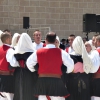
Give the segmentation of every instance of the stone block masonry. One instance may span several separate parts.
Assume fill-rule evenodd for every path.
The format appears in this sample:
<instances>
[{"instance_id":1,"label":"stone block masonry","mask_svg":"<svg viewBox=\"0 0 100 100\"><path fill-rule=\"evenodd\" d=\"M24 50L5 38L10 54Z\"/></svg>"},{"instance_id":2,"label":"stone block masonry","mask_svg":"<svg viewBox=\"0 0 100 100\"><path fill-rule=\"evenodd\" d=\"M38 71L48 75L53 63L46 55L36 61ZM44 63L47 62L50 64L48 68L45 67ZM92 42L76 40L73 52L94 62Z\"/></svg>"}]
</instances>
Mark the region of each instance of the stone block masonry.
<instances>
[{"instance_id":1,"label":"stone block masonry","mask_svg":"<svg viewBox=\"0 0 100 100\"><path fill-rule=\"evenodd\" d=\"M50 27L52 31L55 31L60 38L67 38L69 34L73 34L83 36L85 36L81 33L83 33L83 27L82 29L83 21L83 14L89 13L100 14L100 0L0 0L0 29L3 30L8 28L14 32L18 30L19 33L23 32L23 17L30 17L30 26L31 24L32 28L43 27ZM89 38L92 37L93 34L89 34ZM32 36L32 32L31 30L30 36ZM45 33L42 34L45 35Z\"/></svg>"}]
</instances>

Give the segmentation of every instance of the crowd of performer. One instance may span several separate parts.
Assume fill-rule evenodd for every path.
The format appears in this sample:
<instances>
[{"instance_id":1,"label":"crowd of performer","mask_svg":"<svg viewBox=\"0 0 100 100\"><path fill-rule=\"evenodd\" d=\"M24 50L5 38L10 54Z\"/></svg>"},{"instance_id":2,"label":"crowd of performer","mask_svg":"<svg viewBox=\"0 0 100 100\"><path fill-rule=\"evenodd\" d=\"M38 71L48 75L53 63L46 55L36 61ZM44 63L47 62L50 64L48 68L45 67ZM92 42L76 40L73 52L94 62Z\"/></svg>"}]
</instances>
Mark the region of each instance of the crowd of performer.
<instances>
[{"instance_id":1,"label":"crowd of performer","mask_svg":"<svg viewBox=\"0 0 100 100\"><path fill-rule=\"evenodd\" d=\"M88 41L80 36L76 36L73 34L69 35L67 42L67 45L65 45L66 40L64 38L60 43L60 40L58 36L57 36L55 32L49 32L46 34L45 43L41 42L41 33L38 29L34 32L33 33L33 38L34 42L32 42L32 40L30 36L26 33L21 33L23 34L15 33L12 37L12 33L8 30L1 31L0 29L0 100L100 100L100 54L99 56L100 50L100 35L94 35L92 39Z\"/></svg>"}]
</instances>

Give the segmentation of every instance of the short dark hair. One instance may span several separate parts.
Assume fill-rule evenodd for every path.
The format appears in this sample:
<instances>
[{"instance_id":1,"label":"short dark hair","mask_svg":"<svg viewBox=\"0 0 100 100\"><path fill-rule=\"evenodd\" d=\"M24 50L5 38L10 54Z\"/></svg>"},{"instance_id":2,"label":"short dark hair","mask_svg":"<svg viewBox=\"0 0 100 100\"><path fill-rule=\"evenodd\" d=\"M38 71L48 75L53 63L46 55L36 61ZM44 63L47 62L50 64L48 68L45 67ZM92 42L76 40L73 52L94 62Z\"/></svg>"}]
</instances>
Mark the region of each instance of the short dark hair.
<instances>
[{"instance_id":1,"label":"short dark hair","mask_svg":"<svg viewBox=\"0 0 100 100\"><path fill-rule=\"evenodd\" d=\"M38 31L39 32L41 32L41 31L37 29L37 31L36 29L33 33L34 36L36 34L34 33Z\"/></svg>"},{"instance_id":2,"label":"short dark hair","mask_svg":"<svg viewBox=\"0 0 100 100\"><path fill-rule=\"evenodd\" d=\"M12 32L8 29L6 29L2 32Z\"/></svg>"},{"instance_id":3,"label":"short dark hair","mask_svg":"<svg viewBox=\"0 0 100 100\"><path fill-rule=\"evenodd\" d=\"M12 37L11 32L11 31L7 29L6 28L3 32L6 34L10 34Z\"/></svg>"},{"instance_id":4,"label":"short dark hair","mask_svg":"<svg viewBox=\"0 0 100 100\"><path fill-rule=\"evenodd\" d=\"M69 37L75 37L75 35L74 34L70 34Z\"/></svg>"},{"instance_id":5,"label":"short dark hair","mask_svg":"<svg viewBox=\"0 0 100 100\"><path fill-rule=\"evenodd\" d=\"M93 37L96 37L100 34L94 34Z\"/></svg>"},{"instance_id":6,"label":"short dark hair","mask_svg":"<svg viewBox=\"0 0 100 100\"><path fill-rule=\"evenodd\" d=\"M41 31L38 29L37 29L33 32L37 31Z\"/></svg>"},{"instance_id":7,"label":"short dark hair","mask_svg":"<svg viewBox=\"0 0 100 100\"><path fill-rule=\"evenodd\" d=\"M36 29L33 33L35 33L37 31L41 32L39 31L41 30Z\"/></svg>"},{"instance_id":8,"label":"short dark hair","mask_svg":"<svg viewBox=\"0 0 100 100\"><path fill-rule=\"evenodd\" d=\"M2 33L4 34L1 34L1 40L4 44L6 41L6 39L11 37L11 35L6 33Z\"/></svg>"},{"instance_id":9,"label":"short dark hair","mask_svg":"<svg viewBox=\"0 0 100 100\"><path fill-rule=\"evenodd\" d=\"M61 42L65 42L66 40L67 39L62 39Z\"/></svg>"},{"instance_id":10,"label":"short dark hair","mask_svg":"<svg viewBox=\"0 0 100 100\"><path fill-rule=\"evenodd\" d=\"M68 39L66 39L66 43L69 43Z\"/></svg>"},{"instance_id":11,"label":"short dark hair","mask_svg":"<svg viewBox=\"0 0 100 100\"><path fill-rule=\"evenodd\" d=\"M48 34L47 32L46 39L49 43L55 43L56 38L56 34L53 32L49 32ZM49 34L52 33L54 34Z\"/></svg>"}]
</instances>

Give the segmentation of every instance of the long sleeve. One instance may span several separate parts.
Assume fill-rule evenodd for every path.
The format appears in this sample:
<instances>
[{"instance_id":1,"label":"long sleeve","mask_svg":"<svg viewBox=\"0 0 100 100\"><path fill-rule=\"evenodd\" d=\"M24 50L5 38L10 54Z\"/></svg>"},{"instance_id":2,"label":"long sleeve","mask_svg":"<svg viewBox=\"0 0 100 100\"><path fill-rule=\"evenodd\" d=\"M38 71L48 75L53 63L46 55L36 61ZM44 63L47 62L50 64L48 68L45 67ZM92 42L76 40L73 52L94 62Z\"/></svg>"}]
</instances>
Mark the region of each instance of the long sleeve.
<instances>
[{"instance_id":1,"label":"long sleeve","mask_svg":"<svg viewBox=\"0 0 100 100\"><path fill-rule=\"evenodd\" d=\"M62 51L62 59L63 63L67 68L67 73L71 73L74 69L74 62L71 58L69 54L63 50Z\"/></svg>"},{"instance_id":2,"label":"long sleeve","mask_svg":"<svg viewBox=\"0 0 100 100\"><path fill-rule=\"evenodd\" d=\"M35 70L34 66L37 64L37 56L35 51L32 55L30 55L26 62L26 64L28 68L31 72L34 72Z\"/></svg>"},{"instance_id":3,"label":"long sleeve","mask_svg":"<svg viewBox=\"0 0 100 100\"><path fill-rule=\"evenodd\" d=\"M89 56L92 61L93 65L93 67L91 67L90 73L94 73L97 72L98 68L99 70L100 63L100 59L99 54L95 49L94 52L93 50Z\"/></svg>"},{"instance_id":4,"label":"long sleeve","mask_svg":"<svg viewBox=\"0 0 100 100\"><path fill-rule=\"evenodd\" d=\"M19 67L19 65L17 61L14 56L14 51L11 47L10 50L9 48L6 54L7 63L8 61L12 67Z\"/></svg>"}]
</instances>

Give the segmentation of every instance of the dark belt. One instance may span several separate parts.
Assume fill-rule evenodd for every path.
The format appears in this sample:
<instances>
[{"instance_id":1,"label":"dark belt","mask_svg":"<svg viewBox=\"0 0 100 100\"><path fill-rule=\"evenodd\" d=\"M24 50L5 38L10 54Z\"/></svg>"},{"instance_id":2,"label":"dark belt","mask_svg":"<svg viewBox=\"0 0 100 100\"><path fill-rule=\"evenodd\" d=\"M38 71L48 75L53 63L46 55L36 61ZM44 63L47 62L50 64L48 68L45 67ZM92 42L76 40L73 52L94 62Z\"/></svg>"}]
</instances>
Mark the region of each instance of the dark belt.
<instances>
[{"instance_id":1,"label":"dark belt","mask_svg":"<svg viewBox=\"0 0 100 100\"><path fill-rule=\"evenodd\" d=\"M61 78L61 75L51 74L39 74L39 77L50 77Z\"/></svg>"},{"instance_id":2,"label":"dark belt","mask_svg":"<svg viewBox=\"0 0 100 100\"><path fill-rule=\"evenodd\" d=\"M0 75L13 75L13 72L3 71L0 70Z\"/></svg>"},{"instance_id":3,"label":"dark belt","mask_svg":"<svg viewBox=\"0 0 100 100\"><path fill-rule=\"evenodd\" d=\"M95 73L93 76L93 78L100 78L100 73Z\"/></svg>"}]
</instances>

